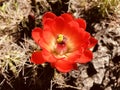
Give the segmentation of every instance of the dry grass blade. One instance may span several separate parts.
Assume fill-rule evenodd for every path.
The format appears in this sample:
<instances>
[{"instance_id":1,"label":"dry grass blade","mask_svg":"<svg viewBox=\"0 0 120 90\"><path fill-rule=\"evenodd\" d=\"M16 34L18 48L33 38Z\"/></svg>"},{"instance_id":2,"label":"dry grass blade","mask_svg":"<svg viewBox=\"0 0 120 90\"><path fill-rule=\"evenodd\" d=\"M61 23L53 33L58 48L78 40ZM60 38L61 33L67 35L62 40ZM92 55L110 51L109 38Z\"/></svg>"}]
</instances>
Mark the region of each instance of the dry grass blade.
<instances>
[{"instance_id":1,"label":"dry grass blade","mask_svg":"<svg viewBox=\"0 0 120 90\"><path fill-rule=\"evenodd\" d=\"M1 24L0 29L0 33L1 31L6 32L11 32L9 31L15 32L13 31L17 29L15 29L21 21L28 17L29 14L31 10L30 2L27 0L9 0L8 2L4 2L2 6L0 6L0 22Z\"/></svg>"}]
</instances>

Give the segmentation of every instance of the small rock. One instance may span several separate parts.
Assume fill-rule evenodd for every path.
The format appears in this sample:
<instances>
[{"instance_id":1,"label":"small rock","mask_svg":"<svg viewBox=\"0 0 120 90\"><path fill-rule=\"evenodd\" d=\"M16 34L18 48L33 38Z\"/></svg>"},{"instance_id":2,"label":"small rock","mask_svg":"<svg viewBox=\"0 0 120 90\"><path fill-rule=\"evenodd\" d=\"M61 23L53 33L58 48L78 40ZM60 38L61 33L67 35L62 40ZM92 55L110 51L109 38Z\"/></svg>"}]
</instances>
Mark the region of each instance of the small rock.
<instances>
[{"instance_id":1,"label":"small rock","mask_svg":"<svg viewBox=\"0 0 120 90\"><path fill-rule=\"evenodd\" d=\"M111 87L107 87L107 88L104 89L106 90L112 90Z\"/></svg>"},{"instance_id":2,"label":"small rock","mask_svg":"<svg viewBox=\"0 0 120 90\"><path fill-rule=\"evenodd\" d=\"M84 80L83 83L85 89L86 87L86 90L88 90L93 86L93 82L94 82L92 78L88 78Z\"/></svg>"}]
</instances>

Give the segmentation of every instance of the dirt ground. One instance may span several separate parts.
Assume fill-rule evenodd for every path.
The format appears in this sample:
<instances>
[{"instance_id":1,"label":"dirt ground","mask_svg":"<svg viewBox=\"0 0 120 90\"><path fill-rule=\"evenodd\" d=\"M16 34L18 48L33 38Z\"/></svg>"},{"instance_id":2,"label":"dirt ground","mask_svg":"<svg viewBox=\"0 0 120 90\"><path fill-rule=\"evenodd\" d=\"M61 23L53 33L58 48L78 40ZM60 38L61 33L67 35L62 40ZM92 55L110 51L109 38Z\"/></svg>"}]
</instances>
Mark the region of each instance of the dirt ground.
<instances>
[{"instance_id":1,"label":"dirt ground","mask_svg":"<svg viewBox=\"0 0 120 90\"><path fill-rule=\"evenodd\" d=\"M113 14L109 16L103 17L97 10L97 9L92 7L92 0L86 0L86 2L82 2L82 0L23 0L21 3L21 0L0 0L0 24L1 22L0 29L0 90L56 90L120 90L120 14L115 15ZM92 61L88 63L84 64L78 64L78 69L72 71L68 73L61 73L55 70L47 63L40 65L36 65L30 62L30 57L33 51L40 49L31 38L31 32L34 27L41 27L41 19L43 14L48 11L50 11L58 15L68 12L72 13L76 18L82 17L86 20L87 24L87 31L98 40L98 44L92 49L94 56Z\"/></svg>"}]
</instances>

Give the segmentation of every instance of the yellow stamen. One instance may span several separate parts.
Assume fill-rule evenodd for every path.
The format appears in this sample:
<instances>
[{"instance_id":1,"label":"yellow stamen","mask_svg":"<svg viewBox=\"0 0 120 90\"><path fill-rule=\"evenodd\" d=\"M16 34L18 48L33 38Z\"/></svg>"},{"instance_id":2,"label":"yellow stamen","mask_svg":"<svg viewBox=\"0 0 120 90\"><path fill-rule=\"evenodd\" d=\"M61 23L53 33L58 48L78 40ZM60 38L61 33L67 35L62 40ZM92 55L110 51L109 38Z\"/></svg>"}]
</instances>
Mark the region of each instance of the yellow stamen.
<instances>
[{"instance_id":1,"label":"yellow stamen","mask_svg":"<svg viewBox=\"0 0 120 90\"><path fill-rule=\"evenodd\" d=\"M65 37L61 34L59 34L57 39L57 43L62 43L64 38Z\"/></svg>"}]
</instances>

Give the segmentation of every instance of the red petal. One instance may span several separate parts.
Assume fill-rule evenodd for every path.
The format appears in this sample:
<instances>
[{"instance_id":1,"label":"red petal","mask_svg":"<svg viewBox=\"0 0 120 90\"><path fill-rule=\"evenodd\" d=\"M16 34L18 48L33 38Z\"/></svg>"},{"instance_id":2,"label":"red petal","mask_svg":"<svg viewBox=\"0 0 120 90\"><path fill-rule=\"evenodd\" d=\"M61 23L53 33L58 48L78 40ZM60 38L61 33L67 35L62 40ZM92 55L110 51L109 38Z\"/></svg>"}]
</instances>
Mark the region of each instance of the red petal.
<instances>
[{"instance_id":1,"label":"red petal","mask_svg":"<svg viewBox=\"0 0 120 90\"><path fill-rule=\"evenodd\" d=\"M64 31L65 21L61 16L60 16L55 19L55 23L53 31L53 33L59 34L62 33L63 29Z\"/></svg>"},{"instance_id":2,"label":"red petal","mask_svg":"<svg viewBox=\"0 0 120 90\"><path fill-rule=\"evenodd\" d=\"M98 41L94 38L92 37L89 39L90 43L88 47L89 48L91 48L96 45Z\"/></svg>"},{"instance_id":3,"label":"red petal","mask_svg":"<svg viewBox=\"0 0 120 90\"><path fill-rule=\"evenodd\" d=\"M56 59L53 55L53 54L44 49L42 51L42 55L45 61L48 62L52 63L56 62Z\"/></svg>"},{"instance_id":4,"label":"red petal","mask_svg":"<svg viewBox=\"0 0 120 90\"><path fill-rule=\"evenodd\" d=\"M75 49L79 49L77 48L82 47L80 46L84 44L82 43L88 41L89 37L89 34L84 30L82 29L84 28L80 28L78 23L74 21L70 21L72 22L69 22L69 24L65 26L65 28L63 32L63 35L65 35L68 41L67 45L68 43L68 47L70 47L71 49L71 47Z\"/></svg>"},{"instance_id":5,"label":"red petal","mask_svg":"<svg viewBox=\"0 0 120 90\"><path fill-rule=\"evenodd\" d=\"M58 18L57 16L54 20L50 19L47 19L45 23L44 24L44 29L47 29L55 35L57 35L61 33L62 33L62 32L64 29L65 22L63 18L60 16Z\"/></svg>"},{"instance_id":6,"label":"red petal","mask_svg":"<svg viewBox=\"0 0 120 90\"><path fill-rule=\"evenodd\" d=\"M33 53L31 58L31 62L32 62L36 64L41 64L45 62L49 62L52 63L56 62L56 59L51 53L44 49L41 50L43 51L38 51Z\"/></svg>"},{"instance_id":7,"label":"red petal","mask_svg":"<svg viewBox=\"0 0 120 90\"><path fill-rule=\"evenodd\" d=\"M90 36L91 37L89 33L87 32L85 32L82 38L81 43L81 47L85 48L83 49L88 49L88 46L90 42L89 41Z\"/></svg>"},{"instance_id":8,"label":"red petal","mask_svg":"<svg viewBox=\"0 0 120 90\"><path fill-rule=\"evenodd\" d=\"M43 25L43 29L50 28L54 25L55 21L56 20L50 19L46 19L48 20L44 21Z\"/></svg>"},{"instance_id":9,"label":"red petal","mask_svg":"<svg viewBox=\"0 0 120 90\"><path fill-rule=\"evenodd\" d=\"M70 63L75 63L77 59L79 59L81 55L83 52L83 48L78 49L80 50L72 51L73 52L69 54L68 52L67 56L68 55L67 61L72 62Z\"/></svg>"},{"instance_id":10,"label":"red petal","mask_svg":"<svg viewBox=\"0 0 120 90\"><path fill-rule=\"evenodd\" d=\"M80 38L80 35L79 35L80 34L79 31L82 31L82 30L79 28L79 26L77 22L74 21L69 22L68 24L67 23L64 30L63 33L65 36L68 36L68 38L75 39L75 40L78 40ZM83 30L83 31L85 31ZM83 33L83 32L82 33Z\"/></svg>"},{"instance_id":11,"label":"red petal","mask_svg":"<svg viewBox=\"0 0 120 90\"><path fill-rule=\"evenodd\" d=\"M70 22L70 21L74 20L73 16L69 13L64 13L66 14L62 14L61 17L63 17L66 23Z\"/></svg>"},{"instance_id":12,"label":"red petal","mask_svg":"<svg viewBox=\"0 0 120 90\"><path fill-rule=\"evenodd\" d=\"M33 29L32 32L32 36L36 43L39 44L39 41L41 37L42 31L42 29L38 27L37 27Z\"/></svg>"},{"instance_id":13,"label":"red petal","mask_svg":"<svg viewBox=\"0 0 120 90\"><path fill-rule=\"evenodd\" d=\"M86 28L86 21L84 19L80 18L75 20L79 23L79 26L85 30Z\"/></svg>"},{"instance_id":14,"label":"red petal","mask_svg":"<svg viewBox=\"0 0 120 90\"><path fill-rule=\"evenodd\" d=\"M84 51L84 52L81 56L77 61L79 63L86 63L90 61L91 61L91 60L93 57L93 55L91 51L89 50L88 50Z\"/></svg>"},{"instance_id":15,"label":"red petal","mask_svg":"<svg viewBox=\"0 0 120 90\"><path fill-rule=\"evenodd\" d=\"M32 30L32 36L35 41L40 47L45 48L50 50L50 48L45 42L43 38L43 30L40 29L42 28L36 28Z\"/></svg>"},{"instance_id":16,"label":"red petal","mask_svg":"<svg viewBox=\"0 0 120 90\"><path fill-rule=\"evenodd\" d=\"M58 60L55 64L56 69L61 72L65 72L63 73L67 72L72 71L70 70L74 69L75 66L72 64L64 60Z\"/></svg>"},{"instance_id":17,"label":"red petal","mask_svg":"<svg viewBox=\"0 0 120 90\"><path fill-rule=\"evenodd\" d=\"M43 18L42 22L43 20L43 24L47 19L55 19L56 17L56 15L55 14L51 12L48 12L44 14Z\"/></svg>"},{"instance_id":18,"label":"red petal","mask_svg":"<svg viewBox=\"0 0 120 90\"><path fill-rule=\"evenodd\" d=\"M43 44L42 47L43 48L47 49L49 51L53 50L55 47L56 42L56 38L53 34L49 29L45 29L47 30L43 30L43 34L41 38L44 40L39 42L41 44L45 42L46 45Z\"/></svg>"},{"instance_id":19,"label":"red petal","mask_svg":"<svg viewBox=\"0 0 120 90\"><path fill-rule=\"evenodd\" d=\"M40 51L36 51L38 52L34 52L31 57L31 62L35 63L36 64L41 64L45 62L44 58L43 60L42 52Z\"/></svg>"},{"instance_id":20,"label":"red petal","mask_svg":"<svg viewBox=\"0 0 120 90\"><path fill-rule=\"evenodd\" d=\"M74 69L78 69L76 62L75 64L74 62L73 67Z\"/></svg>"}]
</instances>

